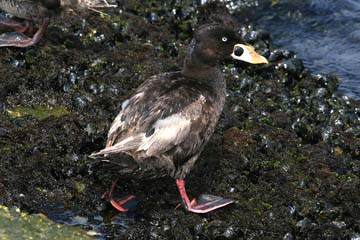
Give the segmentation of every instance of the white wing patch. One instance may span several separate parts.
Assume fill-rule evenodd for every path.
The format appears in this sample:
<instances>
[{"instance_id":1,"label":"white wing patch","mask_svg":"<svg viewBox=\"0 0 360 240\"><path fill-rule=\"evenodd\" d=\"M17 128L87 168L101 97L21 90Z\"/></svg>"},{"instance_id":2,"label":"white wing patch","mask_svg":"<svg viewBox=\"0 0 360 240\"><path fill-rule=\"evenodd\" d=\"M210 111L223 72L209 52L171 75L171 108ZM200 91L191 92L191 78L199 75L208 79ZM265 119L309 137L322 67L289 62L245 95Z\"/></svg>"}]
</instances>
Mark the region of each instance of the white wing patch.
<instances>
[{"instance_id":1,"label":"white wing patch","mask_svg":"<svg viewBox=\"0 0 360 240\"><path fill-rule=\"evenodd\" d=\"M184 141L190 132L191 126L191 120L200 117L202 106L206 101L206 98L201 94L197 100L183 109L183 111L172 115L166 118L157 120L152 127L153 133L148 136L147 137L145 132L133 132L112 146L113 142L111 142L102 150L96 153L92 156L111 154L129 151L133 151L138 152L143 151L148 157L163 153ZM123 127L125 123L121 121L123 112L122 110L115 119L109 131L108 137ZM135 101L143 95L143 93L139 93L130 98L130 101ZM124 109L128 106L127 99L123 104Z\"/></svg>"},{"instance_id":2,"label":"white wing patch","mask_svg":"<svg viewBox=\"0 0 360 240\"><path fill-rule=\"evenodd\" d=\"M167 118L158 120L153 126L155 132L146 138L146 133L138 133L128 137L113 145L114 146L109 146L97 153L98 154L102 154L117 153L121 152L134 150L138 152L141 151L145 151L145 154L149 157L168 150L174 146L180 143L185 140L186 136L189 134L191 125L191 120L179 114L175 114ZM112 125L115 126L116 124Z\"/></svg>"},{"instance_id":3,"label":"white wing patch","mask_svg":"<svg viewBox=\"0 0 360 240\"><path fill-rule=\"evenodd\" d=\"M146 151L147 156L151 156L158 152L166 151L167 150L175 145L177 145L183 141L185 137L189 134L191 124L191 120L179 114L174 114L165 119L161 119L155 122L153 126L154 130L154 133L148 137L143 137L141 144L137 149L137 151Z\"/></svg>"}]
</instances>

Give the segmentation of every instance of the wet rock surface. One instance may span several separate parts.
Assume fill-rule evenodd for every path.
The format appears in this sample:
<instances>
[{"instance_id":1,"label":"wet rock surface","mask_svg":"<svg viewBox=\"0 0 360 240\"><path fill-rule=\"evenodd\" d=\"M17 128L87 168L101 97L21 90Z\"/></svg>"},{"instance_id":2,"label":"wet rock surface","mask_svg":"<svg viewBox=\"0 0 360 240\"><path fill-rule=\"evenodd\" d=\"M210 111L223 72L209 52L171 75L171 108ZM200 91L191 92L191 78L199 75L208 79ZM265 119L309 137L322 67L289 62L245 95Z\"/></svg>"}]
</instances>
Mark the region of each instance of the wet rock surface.
<instances>
[{"instance_id":1,"label":"wet rock surface","mask_svg":"<svg viewBox=\"0 0 360 240\"><path fill-rule=\"evenodd\" d=\"M117 189L120 194L136 194L141 200L136 209L128 214L118 214L100 198L114 178L111 174L91 168L91 161L87 156L103 147L109 126L121 107L121 102L148 77L160 72L180 69L193 30L208 18L209 11L200 10L192 1L145 2L130 1L121 3L118 8L104 10L109 15L92 13L84 18L76 15L63 19L55 19L38 45L26 49L0 48L0 204L18 207L31 213L41 212L58 222L69 223L67 212L80 228L97 231L101 237L125 239L358 239L360 232L360 179L360 102L348 97L337 94L338 79L335 75L315 74L308 71L292 52L274 47L265 29L254 29L249 25L235 24L242 36L270 60L270 64L262 66L251 66L245 63L226 63L223 68L228 84L227 102L216 132L187 180L189 195L195 197L201 193L209 193L235 199L235 203L225 208L203 215L188 213L181 207L175 208L180 201L174 180L165 178L149 182L121 182ZM212 20L229 22L220 9ZM249 6L238 6L238 11Z\"/></svg>"},{"instance_id":2,"label":"wet rock surface","mask_svg":"<svg viewBox=\"0 0 360 240\"><path fill-rule=\"evenodd\" d=\"M55 223L50 220L43 214L29 215L25 213L20 212L19 208L13 208L9 209L3 206L0 206L0 233L1 239L59 239L63 239L68 240L72 239L87 240L92 238L84 232L75 227L65 226Z\"/></svg>"}]
</instances>

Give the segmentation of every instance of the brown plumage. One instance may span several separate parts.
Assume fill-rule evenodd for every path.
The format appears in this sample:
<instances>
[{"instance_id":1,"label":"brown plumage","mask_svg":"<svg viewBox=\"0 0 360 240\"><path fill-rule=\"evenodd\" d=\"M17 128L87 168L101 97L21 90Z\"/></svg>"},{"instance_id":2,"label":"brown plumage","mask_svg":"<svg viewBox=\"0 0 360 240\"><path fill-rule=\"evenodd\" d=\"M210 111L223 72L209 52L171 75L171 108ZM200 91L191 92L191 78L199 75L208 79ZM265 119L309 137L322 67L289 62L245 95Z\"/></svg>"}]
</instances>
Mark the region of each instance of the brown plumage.
<instances>
[{"instance_id":1,"label":"brown plumage","mask_svg":"<svg viewBox=\"0 0 360 240\"><path fill-rule=\"evenodd\" d=\"M58 14L62 11L67 10L82 11L87 9L91 9L99 7L106 7L107 5L102 3L102 0L0 0L0 9L18 18L26 20L24 24L5 18L4 16L0 16L0 24L15 29L15 32L5 33L0 35L0 47L10 46L19 47L27 47L36 44L41 38L44 33L46 28L49 23L51 17ZM38 30L31 39L23 33L29 29L29 26L34 22L40 23L40 26Z\"/></svg>"},{"instance_id":2,"label":"brown plumage","mask_svg":"<svg viewBox=\"0 0 360 240\"><path fill-rule=\"evenodd\" d=\"M109 131L106 148L97 153L91 154L92 158L102 158L105 164L112 166L120 177L142 178L150 178L161 177L166 175L177 179L178 187L186 207L190 211L201 213L209 211L228 204L233 201L209 195L201 198L199 204L191 204L186 195L183 178L189 173L214 131L225 101L226 84L222 73L218 67L218 63L231 55L235 58L241 58L232 53L240 48L245 50L241 54L251 53L263 63L267 60L256 54L253 50L244 45L235 45L243 42L233 30L217 24L208 24L200 27L196 32L194 38L190 44L188 53L181 71L159 74L148 79L138 88L134 95L122 104L122 109L114 121ZM130 155L133 160L130 164L128 159L120 157L122 153ZM253 60L244 58L245 61L253 62ZM120 210L121 207L112 204Z\"/></svg>"}]
</instances>

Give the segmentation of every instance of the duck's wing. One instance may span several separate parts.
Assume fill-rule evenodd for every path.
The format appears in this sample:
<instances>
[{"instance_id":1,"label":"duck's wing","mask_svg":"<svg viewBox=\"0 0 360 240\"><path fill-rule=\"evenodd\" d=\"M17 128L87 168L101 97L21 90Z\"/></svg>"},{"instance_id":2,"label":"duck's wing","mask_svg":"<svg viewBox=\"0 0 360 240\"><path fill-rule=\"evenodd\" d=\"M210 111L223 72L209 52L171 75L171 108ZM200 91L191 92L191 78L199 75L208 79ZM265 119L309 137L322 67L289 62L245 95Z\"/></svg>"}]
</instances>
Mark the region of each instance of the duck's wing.
<instances>
[{"instance_id":1,"label":"duck's wing","mask_svg":"<svg viewBox=\"0 0 360 240\"><path fill-rule=\"evenodd\" d=\"M123 103L123 108L112 124L108 134L108 140L106 148L90 156L95 157L103 157L106 155L116 154L121 152L140 153L145 157L158 156L168 151L181 143L191 135L201 135L205 130L210 120L212 99L209 99L210 94L204 94L207 90L192 82L187 84L177 78L177 81L166 81L167 86L155 86L150 83L139 88L136 94L128 100ZM201 139L200 136L195 139ZM201 143L193 143L195 145Z\"/></svg>"}]
</instances>

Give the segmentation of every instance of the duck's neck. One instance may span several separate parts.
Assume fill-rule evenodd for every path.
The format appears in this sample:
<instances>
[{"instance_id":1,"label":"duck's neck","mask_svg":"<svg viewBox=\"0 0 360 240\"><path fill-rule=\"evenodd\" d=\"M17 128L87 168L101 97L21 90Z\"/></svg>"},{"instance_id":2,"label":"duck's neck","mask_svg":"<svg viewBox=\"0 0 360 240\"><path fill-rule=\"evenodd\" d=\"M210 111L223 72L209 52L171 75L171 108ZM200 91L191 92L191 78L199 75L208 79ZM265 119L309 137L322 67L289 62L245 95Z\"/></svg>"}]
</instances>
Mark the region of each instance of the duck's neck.
<instances>
[{"instance_id":1,"label":"duck's neck","mask_svg":"<svg viewBox=\"0 0 360 240\"><path fill-rule=\"evenodd\" d=\"M183 67L181 72L184 77L190 78L207 85L215 89L223 89L225 92L226 84L223 75L217 64L206 64L196 58L195 54L188 54L188 55L185 59Z\"/></svg>"}]
</instances>

